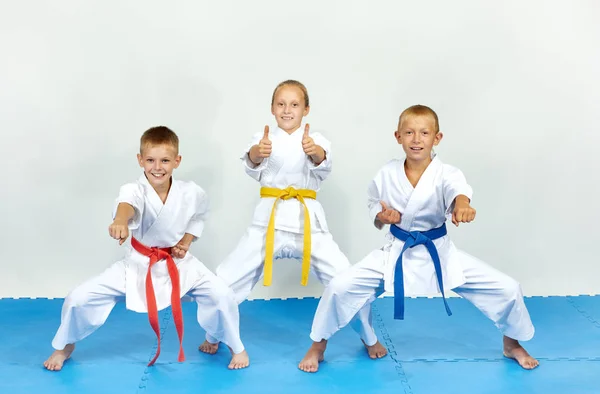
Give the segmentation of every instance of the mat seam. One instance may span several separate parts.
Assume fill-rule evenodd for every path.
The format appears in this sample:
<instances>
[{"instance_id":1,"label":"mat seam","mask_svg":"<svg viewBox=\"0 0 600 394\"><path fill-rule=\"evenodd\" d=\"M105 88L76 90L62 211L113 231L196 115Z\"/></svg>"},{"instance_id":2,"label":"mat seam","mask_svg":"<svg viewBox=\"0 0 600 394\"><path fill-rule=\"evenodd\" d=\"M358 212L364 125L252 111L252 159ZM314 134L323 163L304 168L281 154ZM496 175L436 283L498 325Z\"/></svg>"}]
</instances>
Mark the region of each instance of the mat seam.
<instances>
[{"instance_id":1,"label":"mat seam","mask_svg":"<svg viewBox=\"0 0 600 394\"><path fill-rule=\"evenodd\" d=\"M172 319L171 320L172 312L170 307L165 309L162 313L162 321L160 334L160 338L161 344L164 337L166 331ZM140 379L137 390L137 393L142 393L146 392L147 382L150 376L153 366L146 366ZM158 346L158 339L152 349L148 358L148 362L150 362L156 353Z\"/></svg>"},{"instance_id":2,"label":"mat seam","mask_svg":"<svg viewBox=\"0 0 600 394\"><path fill-rule=\"evenodd\" d=\"M409 383L408 377L405 372L401 362L397 357L397 353L393 344L390 336L386 328L377 306L373 302L372 306L372 310L375 320L380 331L382 335L382 340L384 341L384 345L388 351L388 356L394 361L395 365L395 369L399 377L400 377L402 386L405 394L413 394L412 388Z\"/></svg>"},{"instance_id":3,"label":"mat seam","mask_svg":"<svg viewBox=\"0 0 600 394\"><path fill-rule=\"evenodd\" d=\"M600 329L600 322L599 322L592 317L584 308L577 304L573 297L571 296L567 296L566 298L568 303L576 310L581 314L590 322L595 326Z\"/></svg>"}]
</instances>

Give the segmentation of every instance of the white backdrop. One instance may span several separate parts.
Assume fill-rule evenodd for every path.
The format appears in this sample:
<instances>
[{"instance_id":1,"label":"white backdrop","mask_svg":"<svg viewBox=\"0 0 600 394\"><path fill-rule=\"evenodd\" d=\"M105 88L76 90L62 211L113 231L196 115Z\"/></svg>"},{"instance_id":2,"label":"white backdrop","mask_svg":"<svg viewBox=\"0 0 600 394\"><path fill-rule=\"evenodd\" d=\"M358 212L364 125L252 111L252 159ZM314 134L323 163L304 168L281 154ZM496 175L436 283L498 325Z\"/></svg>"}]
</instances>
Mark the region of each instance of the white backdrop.
<instances>
[{"instance_id":1,"label":"white backdrop","mask_svg":"<svg viewBox=\"0 0 600 394\"><path fill-rule=\"evenodd\" d=\"M445 137L437 151L444 162L460 167L475 190L473 205L479 212L475 222L450 231L458 247L487 261L520 281L526 295L598 294L600 261L594 249L599 245L598 169L600 86L600 3L593 1L402 1L359 0L282 2L278 1L60 1L25 0L0 2L0 93L2 180L0 212L0 297L63 297L72 288L120 258L122 251L107 234L113 203L121 184L136 179L140 172L135 158L141 133L152 125L166 124L180 134L183 162L175 176L196 181L210 194L212 213L204 235L193 247L193 253L212 270L232 250L248 226L258 195L258 184L245 175L238 158L252 135L273 121L269 106L273 88L283 79L296 78L307 85L312 106L308 121L333 142L334 169L318 197L324 205L333 235L353 263L383 242L383 234L370 225L366 205L366 186L380 166L403 153L392 137L400 111L411 104L426 104L437 110ZM278 261L272 288L257 286L252 297L320 296L322 288L313 275L307 288L301 288L299 262Z\"/></svg>"}]
</instances>

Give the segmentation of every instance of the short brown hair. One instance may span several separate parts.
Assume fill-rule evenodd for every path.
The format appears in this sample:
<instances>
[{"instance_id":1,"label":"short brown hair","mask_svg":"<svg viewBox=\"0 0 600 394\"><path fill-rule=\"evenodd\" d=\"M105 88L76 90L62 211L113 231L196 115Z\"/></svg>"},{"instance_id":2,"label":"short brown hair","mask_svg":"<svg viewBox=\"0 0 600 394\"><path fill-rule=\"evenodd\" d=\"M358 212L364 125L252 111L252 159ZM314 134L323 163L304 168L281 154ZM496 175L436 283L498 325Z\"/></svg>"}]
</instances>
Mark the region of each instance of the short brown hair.
<instances>
[{"instance_id":1,"label":"short brown hair","mask_svg":"<svg viewBox=\"0 0 600 394\"><path fill-rule=\"evenodd\" d=\"M407 116L430 116L434 119L435 123L435 130L436 134L440 130L438 117L435 111L428 107L423 105L413 105L402 112L400 116L398 125L401 125L403 119Z\"/></svg>"},{"instance_id":2,"label":"short brown hair","mask_svg":"<svg viewBox=\"0 0 600 394\"><path fill-rule=\"evenodd\" d=\"M179 145L179 141L178 137L174 131L165 126L157 126L149 129L144 132L140 140L140 154L144 146L151 145L171 145L178 152Z\"/></svg>"},{"instance_id":3,"label":"short brown hair","mask_svg":"<svg viewBox=\"0 0 600 394\"><path fill-rule=\"evenodd\" d=\"M304 103L306 107L309 107L309 98L307 90L305 86L305 85L298 81L294 80L287 80L278 84L274 91L273 92L271 105L275 104L274 103L274 99L276 94L279 89L285 86L293 86L297 87L302 91L304 98Z\"/></svg>"}]
</instances>

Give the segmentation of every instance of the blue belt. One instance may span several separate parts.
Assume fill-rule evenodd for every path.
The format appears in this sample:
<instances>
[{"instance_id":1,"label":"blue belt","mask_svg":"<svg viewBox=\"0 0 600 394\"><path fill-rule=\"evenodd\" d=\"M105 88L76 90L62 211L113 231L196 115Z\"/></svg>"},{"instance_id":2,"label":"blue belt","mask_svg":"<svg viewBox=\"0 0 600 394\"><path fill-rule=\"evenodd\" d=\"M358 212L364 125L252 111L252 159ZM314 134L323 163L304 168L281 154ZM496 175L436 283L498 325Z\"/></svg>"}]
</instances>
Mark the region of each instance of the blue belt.
<instances>
[{"instance_id":1,"label":"blue belt","mask_svg":"<svg viewBox=\"0 0 600 394\"><path fill-rule=\"evenodd\" d=\"M449 317L452 314L446 300L444 292L441 265L438 252L433 241L446 235L448 232L444 223L442 226L425 232L415 231L408 232L395 225L390 225L390 232L398 239L405 242L402 250L397 260L395 268L394 287L394 319L404 319L404 286L402 257L404 252L408 249L420 245L424 245L427 249L433 261L434 266L438 283L446 310Z\"/></svg>"}]
</instances>

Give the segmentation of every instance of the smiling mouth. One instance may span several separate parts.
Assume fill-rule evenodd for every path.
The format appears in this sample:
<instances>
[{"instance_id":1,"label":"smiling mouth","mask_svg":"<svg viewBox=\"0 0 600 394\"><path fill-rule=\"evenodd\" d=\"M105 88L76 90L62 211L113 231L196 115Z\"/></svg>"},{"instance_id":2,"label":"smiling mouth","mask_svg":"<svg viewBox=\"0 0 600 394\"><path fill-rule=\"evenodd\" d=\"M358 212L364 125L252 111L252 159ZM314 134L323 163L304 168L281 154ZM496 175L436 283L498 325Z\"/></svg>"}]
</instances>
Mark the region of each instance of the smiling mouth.
<instances>
[{"instance_id":1,"label":"smiling mouth","mask_svg":"<svg viewBox=\"0 0 600 394\"><path fill-rule=\"evenodd\" d=\"M293 117L285 116L280 117L284 120L293 120Z\"/></svg>"},{"instance_id":2,"label":"smiling mouth","mask_svg":"<svg viewBox=\"0 0 600 394\"><path fill-rule=\"evenodd\" d=\"M424 149L421 147L411 147L410 149L414 151L421 151Z\"/></svg>"},{"instance_id":3,"label":"smiling mouth","mask_svg":"<svg viewBox=\"0 0 600 394\"><path fill-rule=\"evenodd\" d=\"M167 174L157 173L152 173L150 174L156 178L160 178L159 179L165 176Z\"/></svg>"}]
</instances>

